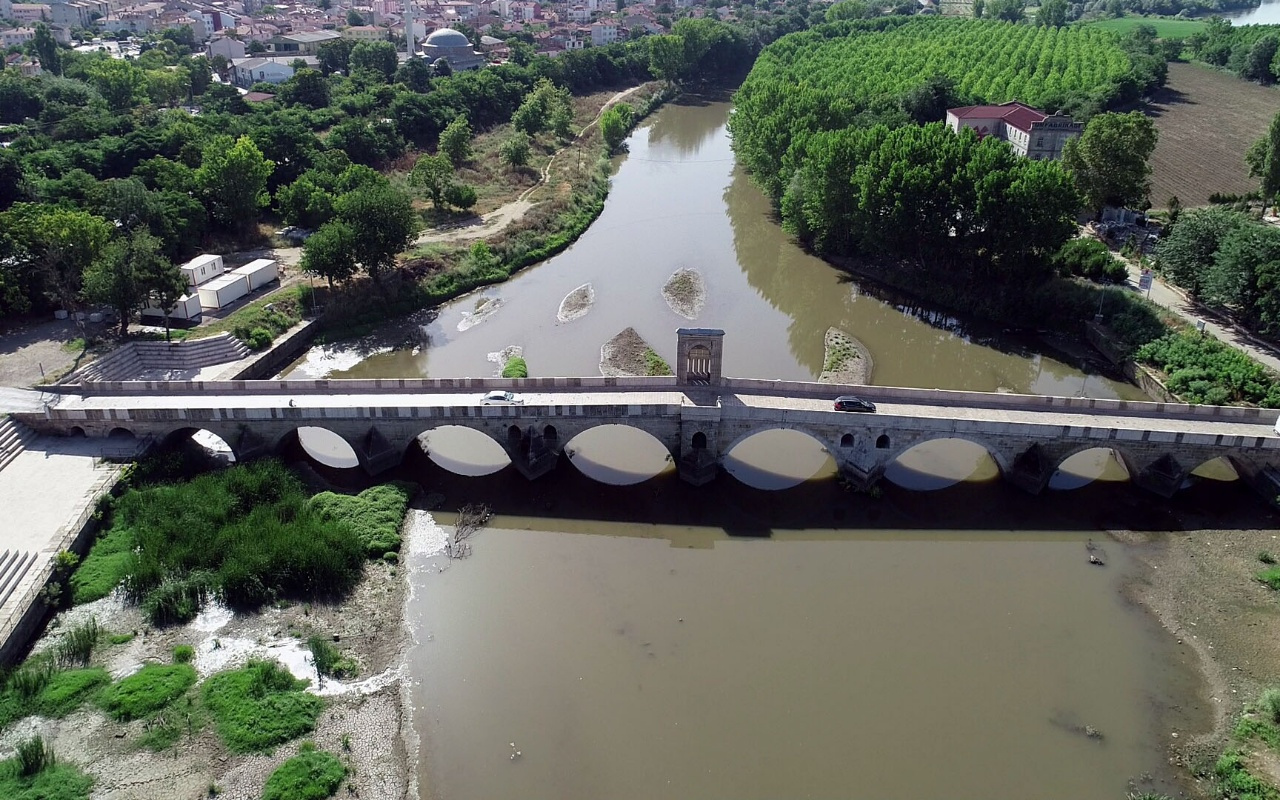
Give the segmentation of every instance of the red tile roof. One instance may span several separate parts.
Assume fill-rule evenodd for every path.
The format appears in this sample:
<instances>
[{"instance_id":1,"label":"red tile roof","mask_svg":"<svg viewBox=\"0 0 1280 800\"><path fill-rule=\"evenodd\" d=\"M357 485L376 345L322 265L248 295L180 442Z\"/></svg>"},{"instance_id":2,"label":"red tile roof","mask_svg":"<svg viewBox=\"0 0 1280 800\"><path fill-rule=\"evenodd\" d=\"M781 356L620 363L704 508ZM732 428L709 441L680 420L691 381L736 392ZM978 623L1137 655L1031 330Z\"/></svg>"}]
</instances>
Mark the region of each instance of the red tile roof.
<instances>
[{"instance_id":1,"label":"red tile roof","mask_svg":"<svg viewBox=\"0 0 1280 800\"><path fill-rule=\"evenodd\" d=\"M1033 108L1016 101L1011 101L1000 105L980 105L948 109L948 113L962 119L974 118L985 119L1000 119L1010 126L1029 133L1032 125L1045 120L1048 116Z\"/></svg>"}]
</instances>

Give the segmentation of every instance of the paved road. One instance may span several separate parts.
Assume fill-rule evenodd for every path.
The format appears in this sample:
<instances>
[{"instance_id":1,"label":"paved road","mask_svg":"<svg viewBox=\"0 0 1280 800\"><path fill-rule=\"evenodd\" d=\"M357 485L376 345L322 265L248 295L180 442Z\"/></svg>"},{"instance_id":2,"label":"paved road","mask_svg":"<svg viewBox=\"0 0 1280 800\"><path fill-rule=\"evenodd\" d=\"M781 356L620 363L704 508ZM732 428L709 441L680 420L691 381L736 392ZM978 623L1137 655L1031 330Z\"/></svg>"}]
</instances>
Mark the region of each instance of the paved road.
<instances>
[{"instance_id":1,"label":"paved road","mask_svg":"<svg viewBox=\"0 0 1280 800\"><path fill-rule=\"evenodd\" d=\"M1149 298L1153 302L1171 311L1192 324L1204 319L1207 331L1220 340L1232 345L1275 371L1280 372L1280 350L1256 339L1232 326L1221 324L1179 290L1157 279L1153 283ZM1130 288L1137 290L1141 269L1128 263Z\"/></svg>"},{"instance_id":2,"label":"paved road","mask_svg":"<svg viewBox=\"0 0 1280 800\"><path fill-rule=\"evenodd\" d=\"M1241 420L1180 419L1166 414L1146 416L1079 409L1027 410L877 401L878 416L899 419L936 419L1060 426L1110 428L1246 436L1276 436L1273 425L1267 421ZM66 395L54 406L60 410L117 409L211 409L233 407L249 409L296 408L300 410L337 411L354 408L439 407L478 407L480 392L459 393L413 393L306 395L241 394L232 398L225 395L165 393L161 395L101 396ZM556 392L531 392L520 395L526 406L667 405L693 404L682 391L636 391ZM787 411L825 411L834 414L830 399L785 397L773 395L723 392L719 395L723 415L729 417L748 415L753 408Z\"/></svg>"}]
</instances>

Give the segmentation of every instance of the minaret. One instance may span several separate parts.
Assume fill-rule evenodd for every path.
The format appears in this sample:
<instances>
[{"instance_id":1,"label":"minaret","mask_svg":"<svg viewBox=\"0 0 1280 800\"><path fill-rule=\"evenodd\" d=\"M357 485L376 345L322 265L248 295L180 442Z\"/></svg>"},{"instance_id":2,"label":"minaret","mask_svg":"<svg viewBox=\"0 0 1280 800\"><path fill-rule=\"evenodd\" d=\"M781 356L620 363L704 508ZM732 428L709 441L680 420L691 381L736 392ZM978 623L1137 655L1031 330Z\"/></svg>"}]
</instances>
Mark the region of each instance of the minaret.
<instances>
[{"instance_id":1,"label":"minaret","mask_svg":"<svg viewBox=\"0 0 1280 800\"><path fill-rule=\"evenodd\" d=\"M407 58L412 60L415 56L414 11L413 0L404 0L404 15L406 30L407 52Z\"/></svg>"}]
</instances>

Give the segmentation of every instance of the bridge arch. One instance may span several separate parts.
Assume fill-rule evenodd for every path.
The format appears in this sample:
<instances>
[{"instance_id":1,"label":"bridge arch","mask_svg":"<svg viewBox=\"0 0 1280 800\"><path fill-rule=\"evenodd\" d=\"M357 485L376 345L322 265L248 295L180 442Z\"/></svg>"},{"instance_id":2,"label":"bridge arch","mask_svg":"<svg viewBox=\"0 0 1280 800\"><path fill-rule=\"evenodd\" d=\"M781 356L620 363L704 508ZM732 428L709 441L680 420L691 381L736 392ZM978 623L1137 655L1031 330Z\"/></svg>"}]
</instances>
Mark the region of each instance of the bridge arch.
<instances>
[{"instance_id":1,"label":"bridge arch","mask_svg":"<svg viewBox=\"0 0 1280 800\"><path fill-rule=\"evenodd\" d=\"M435 465L453 474L471 477L479 477L499 472L512 464L510 450L483 428L445 423L423 430L415 436L406 450L416 447ZM511 426L515 431L515 440L519 441L520 433L518 426Z\"/></svg>"},{"instance_id":2,"label":"bridge arch","mask_svg":"<svg viewBox=\"0 0 1280 800\"><path fill-rule=\"evenodd\" d=\"M1009 474L1010 464L1006 453L981 438L963 434L950 433L915 438L903 437L896 446L879 447L880 439L889 439L887 433L878 437L876 444L882 454L880 462L885 467L885 477L899 486L920 491L931 491L946 488L970 479L981 463L976 461L971 470L961 476L935 474L914 468L902 460L908 453L922 447L939 446L947 442L957 442L969 448L975 448L983 453L995 467L998 478Z\"/></svg>"},{"instance_id":3,"label":"bridge arch","mask_svg":"<svg viewBox=\"0 0 1280 800\"><path fill-rule=\"evenodd\" d=\"M1104 444L1083 444L1067 449L1057 458L1049 477L1049 489L1070 490L1084 487L1099 480L1120 481L1120 476L1116 475L1107 476L1107 465L1103 463L1097 465L1096 474L1090 475L1064 470L1073 459L1079 461L1079 457L1088 453L1108 453L1125 472L1124 480L1132 482L1138 473L1137 464L1131 454L1127 453L1123 447L1110 443ZM1087 463L1076 468L1084 469Z\"/></svg>"},{"instance_id":4,"label":"bridge arch","mask_svg":"<svg viewBox=\"0 0 1280 800\"><path fill-rule=\"evenodd\" d=\"M107 437L111 439L132 439L136 438L134 432L127 428L118 426L113 428L108 432Z\"/></svg>"},{"instance_id":5,"label":"bridge arch","mask_svg":"<svg viewBox=\"0 0 1280 800\"><path fill-rule=\"evenodd\" d=\"M563 445L563 451L576 470L595 481L612 485L630 485L647 481L672 468L674 457L670 445L644 429L626 424L604 422L587 426L576 431Z\"/></svg>"},{"instance_id":6,"label":"bridge arch","mask_svg":"<svg viewBox=\"0 0 1280 800\"><path fill-rule=\"evenodd\" d=\"M780 490L789 488L823 476L824 469L833 462L837 470L842 457L839 453L844 434L834 432L825 436L804 426L779 424L754 428L734 439L721 453L723 468L739 482L756 489L769 490ZM745 452L739 449L750 440L775 433L789 434L818 447L818 452L804 451L804 445L785 444L781 441L768 440L771 454L785 447L790 450L785 461L763 463L760 452Z\"/></svg>"},{"instance_id":7,"label":"bridge arch","mask_svg":"<svg viewBox=\"0 0 1280 800\"><path fill-rule=\"evenodd\" d=\"M320 425L298 425L278 435L269 449L273 453L279 452L294 440L310 459L324 466L336 469L348 469L360 466L361 460L359 456L357 446L341 434Z\"/></svg>"},{"instance_id":8,"label":"bridge arch","mask_svg":"<svg viewBox=\"0 0 1280 800\"><path fill-rule=\"evenodd\" d=\"M1204 460L1190 470L1190 474L1197 478L1221 482L1229 482L1240 480L1245 473L1241 465L1229 454Z\"/></svg>"},{"instance_id":9,"label":"bridge arch","mask_svg":"<svg viewBox=\"0 0 1280 800\"><path fill-rule=\"evenodd\" d=\"M162 446L167 447L172 447L189 440L193 442L216 456L222 455L229 460L237 462L241 460L231 441L219 432L205 428L191 426L176 428L165 433L161 440Z\"/></svg>"}]
</instances>

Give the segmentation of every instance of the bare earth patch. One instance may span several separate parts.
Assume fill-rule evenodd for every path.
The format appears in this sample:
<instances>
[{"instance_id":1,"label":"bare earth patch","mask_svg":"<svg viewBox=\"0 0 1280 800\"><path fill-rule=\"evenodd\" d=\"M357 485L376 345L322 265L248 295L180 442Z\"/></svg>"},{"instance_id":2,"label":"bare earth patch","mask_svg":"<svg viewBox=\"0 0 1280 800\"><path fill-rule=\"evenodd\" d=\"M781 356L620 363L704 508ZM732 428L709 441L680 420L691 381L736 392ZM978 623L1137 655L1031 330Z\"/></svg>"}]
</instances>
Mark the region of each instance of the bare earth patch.
<instances>
[{"instance_id":1,"label":"bare earth patch","mask_svg":"<svg viewBox=\"0 0 1280 800\"><path fill-rule=\"evenodd\" d=\"M1265 134L1280 102L1279 92L1200 65L1173 62L1168 65L1168 82L1143 109L1154 120L1160 137L1151 159L1152 187L1150 198L1156 208L1164 208L1169 198L1176 195L1187 208L1208 204L1210 193L1243 194L1258 189L1257 181L1249 177L1243 156L1252 143Z\"/></svg>"},{"instance_id":2,"label":"bare earth patch","mask_svg":"<svg viewBox=\"0 0 1280 800\"><path fill-rule=\"evenodd\" d=\"M560 305L557 315L557 320L562 323L573 321L587 315L595 301L595 294L592 284L588 283L578 287L565 296Z\"/></svg>"},{"instance_id":3,"label":"bare earth patch","mask_svg":"<svg viewBox=\"0 0 1280 800\"><path fill-rule=\"evenodd\" d=\"M505 366L511 359L523 357L523 348L519 345L510 345L498 351L487 354L487 360L497 365L492 375L494 377L500 377Z\"/></svg>"},{"instance_id":4,"label":"bare earth patch","mask_svg":"<svg viewBox=\"0 0 1280 800\"><path fill-rule=\"evenodd\" d=\"M482 296L477 299L471 312L463 312L463 317L457 326L458 332L463 332L486 320L499 310L505 303L504 299Z\"/></svg>"},{"instance_id":5,"label":"bare earth patch","mask_svg":"<svg viewBox=\"0 0 1280 800\"><path fill-rule=\"evenodd\" d=\"M667 303L675 313L691 321L697 318L705 305L707 294L706 282L700 272L691 268L681 268L674 273L663 287L662 294Z\"/></svg>"},{"instance_id":6,"label":"bare earth patch","mask_svg":"<svg viewBox=\"0 0 1280 800\"><path fill-rule=\"evenodd\" d=\"M838 384L866 384L870 382L873 366L873 361L867 348L857 339L844 331L831 327L826 332L824 339L824 366L819 378L819 382Z\"/></svg>"},{"instance_id":7,"label":"bare earth patch","mask_svg":"<svg viewBox=\"0 0 1280 800\"><path fill-rule=\"evenodd\" d=\"M647 342L632 328L628 327L605 343L601 349L600 372L605 377L630 376L642 376L647 374L647 361L645 355L651 348Z\"/></svg>"}]
</instances>

